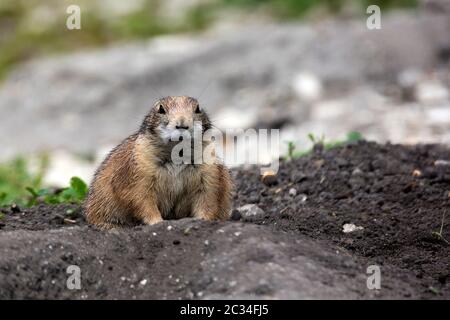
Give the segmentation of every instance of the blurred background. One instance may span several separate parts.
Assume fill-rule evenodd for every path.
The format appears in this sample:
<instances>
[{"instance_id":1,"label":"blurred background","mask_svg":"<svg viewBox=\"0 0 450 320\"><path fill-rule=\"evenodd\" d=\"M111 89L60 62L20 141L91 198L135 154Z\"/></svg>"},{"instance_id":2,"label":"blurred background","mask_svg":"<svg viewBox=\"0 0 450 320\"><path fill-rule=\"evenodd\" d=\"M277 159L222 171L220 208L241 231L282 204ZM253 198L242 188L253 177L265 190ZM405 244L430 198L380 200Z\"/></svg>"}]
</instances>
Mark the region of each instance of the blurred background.
<instances>
[{"instance_id":1,"label":"blurred background","mask_svg":"<svg viewBox=\"0 0 450 320\"><path fill-rule=\"evenodd\" d=\"M358 132L365 138L382 142L407 143L450 143L450 0L126 0L0 0L0 205L19 201L26 187L65 186L73 175L89 181L97 165L111 148L136 129L154 100L164 95L190 95L198 98L219 128L281 128L281 145L285 154L295 146L296 153L308 150L312 140L323 139L331 143L346 140L349 132ZM371 3L381 7L381 29L368 30L366 9ZM81 8L81 30L67 30L67 7L74 4Z\"/></svg>"}]
</instances>

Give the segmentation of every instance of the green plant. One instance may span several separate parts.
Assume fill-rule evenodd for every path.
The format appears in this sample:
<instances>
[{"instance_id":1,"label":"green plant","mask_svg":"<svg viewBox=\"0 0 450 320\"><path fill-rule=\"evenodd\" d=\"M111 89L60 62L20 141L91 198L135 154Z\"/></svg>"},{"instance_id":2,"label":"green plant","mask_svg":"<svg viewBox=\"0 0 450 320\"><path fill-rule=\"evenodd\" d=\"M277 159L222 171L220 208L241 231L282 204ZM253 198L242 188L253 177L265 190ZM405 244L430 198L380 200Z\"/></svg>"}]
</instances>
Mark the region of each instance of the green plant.
<instances>
[{"instance_id":1,"label":"green plant","mask_svg":"<svg viewBox=\"0 0 450 320\"><path fill-rule=\"evenodd\" d=\"M288 159L293 159L294 157L294 151L296 147L294 142L290 141L288 143Z\"/></svg>"},{"instance_id":2,"label":"green plant","mask_svg":"<svg viewBox=\"0 0 450 320\"><path fill-rule=\"evenodd\" d=\"M436 295L439 295L440 291L440 290L432 286L431 285L428 289L430 290L430 292Z\"/></svg>"},{"instance_id":3,"label":"green plant","mask_svg":"<svg viewBox=\"0 0 450 320\"><path fill-rule=\"evenodd\" d=\"M36 161L35 170L30 170L30 162L21 157L18 157L0 165L0 206L4 206L14 202L21 205L25 205L26 200L24 199L24 195L26 195L26 188L29 187L36 189L41 188L43 177L48 167L49 161L47 155L41 155Z\"/></svg>"},{"instance_id":4,"label":"green plant","mask_svg":"<svg viewBox=\"0 0 450 320\"><path fill-rule=\"evenodd\" d=\"M324 135L318 136L314 135L313 133L309 133L307 136L313 145L321 144L325 150L329 150L338 147L347 143L356 142L364 139L361 133L352 131L346 134L346 140L333 140L327 142ZM295 159L308 155L312 152L312 148L306 150L300 151L295 151L296 147L294 142L288 142L288 153L286 158L290 160Z\"/></svg>"},{"instance_id":5,"label":"green plant","mask_svg":"<svg viewBox=\"0 0 450 320\"><path fill-rule=\"evenodd\" d=\"M270 15L280 20L302 18L314 12L323 12L331 14L337 14L343 11L350 3L355 7L363 14L365 13L365 8L372 4L380 6L382 10L386 9L403 8L412 8L417 6L417 0L353 0L324 0L320 1L310 0L219 0L224 5L246 10L265 9L265 11L270 13Z\"/></svg>"},{"instance_id":6,"label":"green plant","mask_svg":"<svg viewBox=\"0 0 450 320\"><path fill-rule=\"evenodd\" d=\"M352 131L348 133L347 132L347 137L346 141L349 142L354 142L359 141L364 139L361 133L360 132Z\"/></svg>"},{"instance_id":7,"label":"green plant","mask_svg":"<svg viewBox=\"0 0 450 320\"><path fill-rule=\"evenodd\" d=\"M450 245L450 243L443 235L443 230L445 219L446 213L447 212L443 211L440 228L439 232L436 231L432 232L432 235Z\"/></svg>"},{"instance_id":8,"label":"green plant","mask_svg":"<svg viewBox=\"0 0 450 320\"><path fill-rule=\"evenodd\" d=\"M8 206L14 203L21 206L32 206L41 203L51 204L66 203L79 203L83 201L88 192L88 188L85 182L81 179L77 177L71 178L69 187L63 188L43 188L43 178L47 171L49 164L49 159L47 155L43 154L32 161L21 157L0 164L0 207Z\"/></svg>"},{"instance_id":9,"label":"green plant","mask_svg":"<svg viewBox=\"0 0 450 320\"><path fill-rule=\"evenodd\" d=\"M53 204L68 203L81 203L85 198L88 192L88 188L86 183L81 179L77 177L72 177L70 181L70 186L66 188L53 191L50 189L44 189L36 190L30 187L25 188L30 194L27 204L29 206L35 205L39 203Z\"/></svg>"}]
</instances>

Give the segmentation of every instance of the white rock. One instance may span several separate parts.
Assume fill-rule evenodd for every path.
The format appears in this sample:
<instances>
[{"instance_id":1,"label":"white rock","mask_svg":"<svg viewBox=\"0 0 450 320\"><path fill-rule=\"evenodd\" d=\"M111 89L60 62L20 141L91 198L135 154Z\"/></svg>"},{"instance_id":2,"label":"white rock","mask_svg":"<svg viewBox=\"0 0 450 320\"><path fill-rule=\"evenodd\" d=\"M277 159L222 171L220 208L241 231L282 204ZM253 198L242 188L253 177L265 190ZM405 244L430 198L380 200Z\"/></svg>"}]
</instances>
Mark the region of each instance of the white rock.
<instances>
[{"instance_id":1,"label":"white rock","mask_svg":"<svg viewBox=\"0 0 450 320\"><path fill-rule=\"evenodd\" d=\"M298 97L304 100L308 101L312 101L317 100L321 97L323 88L322 89L322 84L319 78L315 75L309 72L299 72L295 77L293 83L293 87Z\"/></svg>"},{"instance_id":2,"label":"white rock","mask_svg":"<svg viewBox=\"0 0 450 320\"><path fill-rule=\"evenodd\" d=\"M450 166L450 161L448 160L436 160L434 163L435 166Z\"/></svg>"},{"instance_id":3,"label":"white rock","mask_svg":"<svg viewBox=\"0 0 450 320\"><path fill-rule=\"evenodd\" d=\"M445 104L441 106L431 107L430 107L425 110L427 123L430 125L446 125L450 124L450 106Z\"/></svg>"},{"instance_id":4,"label":"white rock","mask_svg":"<svg viewBox=\"0 0 450 320\"><path fill-rule=\"evenodd\" d=\"M140 281L140 285L145 286L147 283L147 279L144 279Z\"/></svg>"},{"instance_id":5,"label":"white rock","mask_svg":"<svg viewBox=\"0 0 450 320\"><path fill-rule=\"evenodd\" d=\"M297 190L294 188L290 188L289 193L290 196L295 197L297 194Z\"/></svg>"},{"instance_id":6,"label":"white rock","mask_svg":"<svg viewBox=\"0 0 450 320\"><path fill-rule=\"evenodd\" d=\"M401 72L398 76L398 83L403 87L412 87L416 85L420 78L421 74L417 69L408 69L406 70Z\"/></svg>"},{"instance_id":7,"label":"white rock","mask_svg":"<svg viewBox=\"0 0 450 320\"><path fill-rule=\"evenodd\" d=\"M427 104L429 103L442 102L448 100L449 94L447 88L440 82L436 80L428 80L418 84L416 91L416 97L419 102Z\"/></svg>"},{"instance_id":8,"label":"white rock","mask_svg":"<svg viewBox=\"0 0 450 320\"><path fill-rule=\"evenodd\" d=\"M363 230L364 228L360 226L356 226L355 224L344 224L343 227L343 232L346 233L350 233L356 231Z\"/></svg>"},{"instance_id":9,"label":"white rock","mask_svg":"<svg viewBox=\"0 0 450 320\"><path fill-rule=\"evenodd\" d=\"M333 100L326 100L318 102L311 111L311 118L317 120L326 120L335 119L344 116L350 112L349 110L351 107L347 102L342 99L337 99Z\"/></svg>"},{"instance_id":10,"label":"white rock","mask_svg":"<svg viewBox=\"0 0 450 320\"><path fill-rule=\"evenodd\" d=\"M300 201L301 203L306 202L307 198L308 198L306 194L301 194L299 195Z\"/></svg>"},{"instance_id":11,"label":"white rock","mask_svg":"<svg viewBox=\"0 0 450 320\"><path fill-rule=\"evenodd\" d=\"M264 213L264 211L256 205L254 204L247 204L238 208L237 209L240 213L242 217L250 217L254 216L263 215Z\"/></svg>"}]
</instances>

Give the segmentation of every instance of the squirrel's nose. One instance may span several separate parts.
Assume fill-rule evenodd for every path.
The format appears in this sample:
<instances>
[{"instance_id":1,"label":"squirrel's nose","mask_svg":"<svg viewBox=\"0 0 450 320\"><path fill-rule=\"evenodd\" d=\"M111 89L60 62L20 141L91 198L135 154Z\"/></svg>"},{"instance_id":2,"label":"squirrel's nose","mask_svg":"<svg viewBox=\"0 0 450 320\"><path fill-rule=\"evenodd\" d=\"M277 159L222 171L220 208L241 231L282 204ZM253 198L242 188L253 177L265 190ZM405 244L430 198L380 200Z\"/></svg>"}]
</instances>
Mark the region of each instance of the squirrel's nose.
<instances>
[{"instance_id":1,"label":"squirrel's nose","mask_svg":"<svg viewBox=\"0 0 450 320\"><path fill-rule=\"evenodd\" d=\"M189 126L183 125L176 125L176 129L182 129L186 130L189 129Z\"/></svg>"}]
</instances>

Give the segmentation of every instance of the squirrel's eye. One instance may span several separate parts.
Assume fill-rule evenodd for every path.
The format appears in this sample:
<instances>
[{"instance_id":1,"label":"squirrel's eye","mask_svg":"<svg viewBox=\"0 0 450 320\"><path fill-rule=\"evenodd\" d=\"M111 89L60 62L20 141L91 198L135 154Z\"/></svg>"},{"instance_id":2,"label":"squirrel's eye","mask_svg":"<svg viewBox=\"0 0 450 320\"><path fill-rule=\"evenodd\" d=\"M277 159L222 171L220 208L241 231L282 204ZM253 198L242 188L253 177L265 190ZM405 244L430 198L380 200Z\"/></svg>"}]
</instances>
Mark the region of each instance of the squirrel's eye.
<instances>
[{"instance_id":1,"label":"squirrel's eye","mask_svg":"<svg viewBox=\"0 0 450 320\"><path fill-rule=\"evenodd\" d=\"M197 114L201 113L201 110L199 105L197 105L195 111L195 113L199 113Z\"/></svg>"},{"instance_id":2,"label":"squirrel's eye","mask_svg":"<svg viewBox=\"0 0 450 320\"><path fill-rule=\"evenodd\" d=\"M161 104L159 107L158 113L159 111L159 114L165 114L166 113L165 110Z\"/></svg>"}]
</instances>

